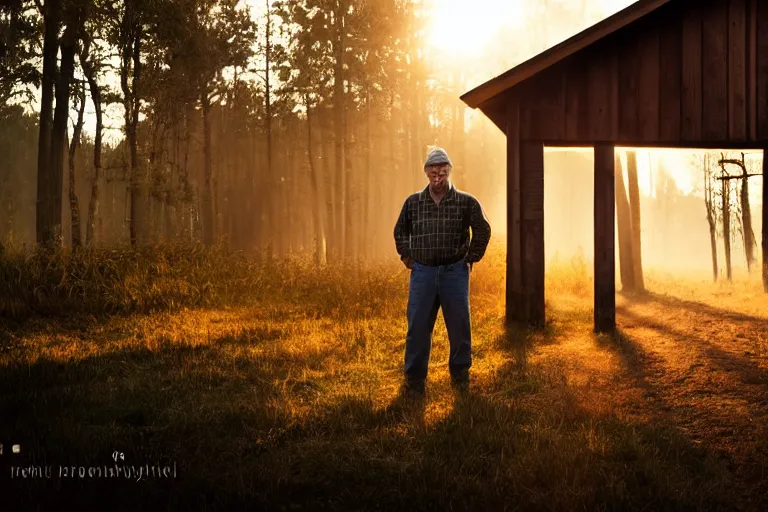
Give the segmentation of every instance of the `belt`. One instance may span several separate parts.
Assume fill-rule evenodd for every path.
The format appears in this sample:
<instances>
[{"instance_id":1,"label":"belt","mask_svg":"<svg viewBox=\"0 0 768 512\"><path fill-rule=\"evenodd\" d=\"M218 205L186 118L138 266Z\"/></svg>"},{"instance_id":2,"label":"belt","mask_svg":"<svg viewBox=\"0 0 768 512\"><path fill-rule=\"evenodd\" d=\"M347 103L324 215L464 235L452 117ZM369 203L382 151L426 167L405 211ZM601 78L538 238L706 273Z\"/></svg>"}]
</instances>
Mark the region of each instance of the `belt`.
<instances>
[{"instance_id":1,"label":"belt","mask_svg":"<svg viewBox=\"0 0 768 512\"><path fill-rule=\"evenodd\" d=\"M421 265L428 267L436 267L448 265L456 263L460 261L466 257L464 256L460 256L462 257L456 257L439 261L437 264L432 265L428 265L415 260L413 261L415 261Z\"/></svg>"}]
</instances>

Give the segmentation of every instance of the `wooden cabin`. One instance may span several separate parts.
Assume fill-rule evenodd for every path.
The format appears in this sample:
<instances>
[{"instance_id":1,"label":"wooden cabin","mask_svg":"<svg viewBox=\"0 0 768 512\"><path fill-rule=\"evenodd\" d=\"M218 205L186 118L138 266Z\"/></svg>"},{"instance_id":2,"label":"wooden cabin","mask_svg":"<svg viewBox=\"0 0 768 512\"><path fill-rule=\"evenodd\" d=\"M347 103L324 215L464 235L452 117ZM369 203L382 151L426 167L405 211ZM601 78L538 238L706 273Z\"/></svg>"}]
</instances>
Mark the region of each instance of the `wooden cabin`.
<instances>
[{"instance_id":1,"label":"wooden cabin","mask_svg":"<svg viewBox=\"0 0 768 512\"><path fill-rule=\"evenodd\" d=\"M507 320L525 321L533 326L544 326L544 265L543 146L592 146L594 150L594 178L595 330L602 333L615 330L615 259L614 146L764 149L768 142L768 0L642 0L461 96L469 107L481 109L507 136L508 217L507 268ZM768 268L765 264L768 244L763 228L763 280L768 288ZM762 226L766 226L767 207L762 209ZM763 179L763 198L768 181Z\"/></svg>"}]
</instances>

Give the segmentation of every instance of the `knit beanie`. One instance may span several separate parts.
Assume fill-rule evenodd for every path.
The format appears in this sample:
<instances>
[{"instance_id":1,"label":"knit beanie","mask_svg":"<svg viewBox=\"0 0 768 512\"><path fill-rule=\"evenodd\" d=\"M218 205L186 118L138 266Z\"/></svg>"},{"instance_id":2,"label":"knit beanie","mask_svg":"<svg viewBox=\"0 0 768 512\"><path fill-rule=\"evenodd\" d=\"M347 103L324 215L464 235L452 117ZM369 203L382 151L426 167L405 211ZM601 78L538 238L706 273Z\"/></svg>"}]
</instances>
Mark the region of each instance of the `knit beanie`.
<instances>
[{"instance_id":1,"label":"knit beanie","mask_svg":"<svg viewBox=\"0 0 768 512\"><path fill-rule=\"evenodd\" d=\"M427 166L434 165L444 164L446 163L452 166L453 165L446 152L444 149L438 147L431 150L424 165L425 169Z\"/></svg>"}]
</instances>

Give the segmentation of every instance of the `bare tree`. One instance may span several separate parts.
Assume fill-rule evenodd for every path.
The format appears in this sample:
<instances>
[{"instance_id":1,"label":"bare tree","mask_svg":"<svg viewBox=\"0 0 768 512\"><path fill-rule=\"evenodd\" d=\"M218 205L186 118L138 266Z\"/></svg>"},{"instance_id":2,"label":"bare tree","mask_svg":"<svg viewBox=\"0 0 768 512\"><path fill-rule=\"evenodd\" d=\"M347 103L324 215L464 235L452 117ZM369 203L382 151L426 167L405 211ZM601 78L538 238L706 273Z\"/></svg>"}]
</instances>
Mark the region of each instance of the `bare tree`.
<instances>
[{"instance_id":1,"label":"bare tree","mask_svg":"<svg viewBox=\"0 0 768 512\"><path fill-rule=\"evenodd\" d=\"M96 78L95 57L91 53L94 49L92 45L92 38L86 29L81 36L83 41L80 54L80 61L81 67L88 83L96 117L96 129L94 145L94 172L91 183L91 189L86 229L85 246L92 247L94 243L94 232L96 220L99 214L99 183L102 165L101 161L102 151L103 122L102 95Z\"/></svg>"},{"instance_id":2,"label":"bare tree","mask_svg":"<svg viewBox=\"0 0 768 512\"><path fill-rule=\"evenodd\" d=\"M616 151L615 156L615 195L618 230L621 282L623 291L633 291L635 288L635 283L634 266L632 254L632 230L630 208L629 202L627 196L622 167L620 153Z\"/></svg>"},{"instance_id":3,"label":"bare tree","mask_svg":"<svg viewBox=\"0 0 768 512\"><path fill-rule=\"evenodd\" d=\"M639 188L637 169L637 152L628 150L627 155L628 185L629 200L631 215L632 241L632 256L634 271L635 289L641 292L645 290L644 283L642 263L641 232L641 214Z\"/></svg>"},{"instance_id":4,"label":"bare tree","mask_svg":"<svg viewBox=\"0 0 768 512\"><path fill-rule=\"evenodd\" d=\"M704 187L704 198L710 237L710 241L713 271L713 281L717 281L718 277L718 262L716 237L717 233L716 222L716 207L714 199L714 187L715 181L713 162L715 156L709 153L705 153L703 157Z\"/></svg>"},{"instance_id":5,"label":"bare tree","mask_svg":"<svg viewBox=\"0 0 768 512\"><path fill-rule=\"evenodd\" d=\"M752 227L751 210L749 199L749 178L755 176L762 176L762 174L752 174L748 173L745 162L745 156L742 151L740 159L726 158L725 155L721 155L720 165L724 167L727 164L739 166L742 174L733 176L723 177L723 179L731 180L732 179L741 181L740 197L739 205L742 236L743 239L748 270L751 274L756 261L754 252L757 244Z\"/></svg>"},{"instance_id":6,"label":"bare tree","mask_svg":"<svg viewBox=\"0 0 768 512\"><path fill-rule=\"evenodd\" d=\"M723 235L725 252L726 272L728 281L732 281L731 248L730 242L731 240L730 221L730 181L733 177L728 174L725 168L724 162L724 156L721 155L721 159L719 163L721 170L721 176L717 178L722 183L722 215Z\"/></svg>"},{"instance_id":7,"label":"bare tree","mask_svg":"<svg viewBox=\"0 0 768 512\"><path fill-rule=\"evenodd\" d=\"M81 136L84 119L85 104L86 100L85 85L81 83L79 89L76 99L79 104L77 119L74 128L74 132L69 146L68 157L69 187L69 195L71 222L71 241L73 249L82 247L82 239L79 202L76 189L75 171L76 163L75 159L78 146L81 146Z\"/></svg>"}]
</instances>

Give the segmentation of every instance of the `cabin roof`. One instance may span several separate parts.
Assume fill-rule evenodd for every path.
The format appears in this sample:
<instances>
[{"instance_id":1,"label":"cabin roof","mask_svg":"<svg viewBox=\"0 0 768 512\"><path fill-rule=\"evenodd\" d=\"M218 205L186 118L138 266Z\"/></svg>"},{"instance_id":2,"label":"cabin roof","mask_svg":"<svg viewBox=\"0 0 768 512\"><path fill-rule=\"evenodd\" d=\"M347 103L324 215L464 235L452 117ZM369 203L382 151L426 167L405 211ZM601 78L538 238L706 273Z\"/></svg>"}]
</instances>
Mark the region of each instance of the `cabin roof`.
<instances>
[{"instance_id":1,"label":"cabin roof","mask_svg":"<svg viewBox=\"0 0 768 512\"><path fill-rule=\"evenodd\" d=\"M611 16L509 70L469 91L460 97L470 108L476 108L507 90L588 46L593 44L672 1L670 0L639 0Z\"/></svg>"}]
</instances>

